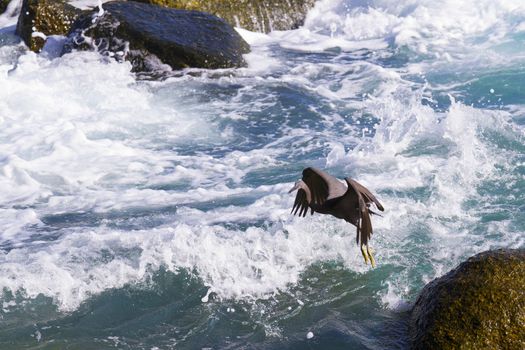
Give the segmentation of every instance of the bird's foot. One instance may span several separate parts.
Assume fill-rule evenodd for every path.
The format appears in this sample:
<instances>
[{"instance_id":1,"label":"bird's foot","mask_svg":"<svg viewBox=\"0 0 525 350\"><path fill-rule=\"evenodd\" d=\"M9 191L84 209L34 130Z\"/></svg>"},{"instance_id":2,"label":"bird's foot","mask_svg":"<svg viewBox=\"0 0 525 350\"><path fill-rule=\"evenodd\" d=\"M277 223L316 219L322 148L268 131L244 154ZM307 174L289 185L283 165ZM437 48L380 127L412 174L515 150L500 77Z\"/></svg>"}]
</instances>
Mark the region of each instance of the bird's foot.
<instances>
[{"instance_id":1,"label":"bird's foot","mask_svg":"<svg viewBox=\"0 0 525 350\"><path fill-rule=\"evenodd\" d=\"M365 261L365 264L368 264L369 263L369 259L367 250L366 250L364 245L361 245L361 250L363 257Z\"/></svg>"},{"instance_id":2,"label":"bird's foot","mask_svg":"<svg viewBox=\"0 0 525 350\"><path fill-rule=\"evenodd\" d=\"M374 268L376 267L376 263L371 251L368 245L362 245L361 247L361 251L365 261L365 264L368 264L370 261L371 266Z\"/></svg>"},{"instance_id":3,"label":"bird's foot","mask_svg":"<svg viewBox=\"0 0 525 350\"><path fill-rule=\"evenodd\" d=\"M371 264L372 268L375 268L376 267L376 263L371 251L371 250L368 246L367 244L366 248Z\"/></svg>"}]
</instances>

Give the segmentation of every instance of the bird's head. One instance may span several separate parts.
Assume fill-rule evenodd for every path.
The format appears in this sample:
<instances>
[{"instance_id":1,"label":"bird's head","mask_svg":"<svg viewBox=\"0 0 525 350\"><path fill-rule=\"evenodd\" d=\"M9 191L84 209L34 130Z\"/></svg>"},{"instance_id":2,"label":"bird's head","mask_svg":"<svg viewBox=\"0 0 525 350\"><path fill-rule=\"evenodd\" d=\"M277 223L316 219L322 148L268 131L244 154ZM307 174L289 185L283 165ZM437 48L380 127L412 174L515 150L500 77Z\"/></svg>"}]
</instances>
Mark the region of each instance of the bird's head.
<instances>
[{"instance_id":1,"label":"bird's head","mask_svg":"<svg viewBox=\"0 0 525 350\"><path fill-rule=\"evenodd\" d=\"M291 193L297 190L298 189L299 189L301 181L302 180L299 180L294 184L293 189L292 187L289 191L289 193Z\"/></svg>"}]
</instances>

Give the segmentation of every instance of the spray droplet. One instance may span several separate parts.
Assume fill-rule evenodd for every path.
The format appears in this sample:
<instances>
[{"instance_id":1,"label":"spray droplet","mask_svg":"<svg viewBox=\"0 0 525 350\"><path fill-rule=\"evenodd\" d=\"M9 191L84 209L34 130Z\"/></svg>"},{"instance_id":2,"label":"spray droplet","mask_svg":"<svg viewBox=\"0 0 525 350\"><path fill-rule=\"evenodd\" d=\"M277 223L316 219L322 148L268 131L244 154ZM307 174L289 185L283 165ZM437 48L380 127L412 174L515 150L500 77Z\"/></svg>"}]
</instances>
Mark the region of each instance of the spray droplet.
<instances>
[{"instance_id":1,"label":"spray droplet","mask_svg":"<svg viewBox=\"0 0 525 350\"><path fill-rule=\"evenodd\" d=\"M335 33L337 30L337 24L335 23L331 23L330 25L331 37L333 38Z\"/></svg>"},{"instance_id":2,"label":"spray droplet","mask_svg":"<svg viewBox=\"0 0 525 350\"><path fill-rule=\"evenodd\" d=\"M207 292L205 296L201 298L201 300L203 303L207 303L209 300L209 296L212 291L211 287Z\"/></svg>"},{"instance_id":3,"label":"spray droplet","mask_svg":"<svg viewBox=\"0 0 525 350\"><path fill-rule=\"evenodd\" d=\"M492 94L496 91L495 90L491 88L490 91L491 95Z\"/></svg>"},{"instance_id":4,"label":"spray droplet","mask_svg":"<svg viewBox=\"0 0 525 350\"><path fill-rule=\"evenodd\" d=\"M307 339L312 339L314 336L313 332L308 332L306 336Z\"/></svg>"}]
</instances>

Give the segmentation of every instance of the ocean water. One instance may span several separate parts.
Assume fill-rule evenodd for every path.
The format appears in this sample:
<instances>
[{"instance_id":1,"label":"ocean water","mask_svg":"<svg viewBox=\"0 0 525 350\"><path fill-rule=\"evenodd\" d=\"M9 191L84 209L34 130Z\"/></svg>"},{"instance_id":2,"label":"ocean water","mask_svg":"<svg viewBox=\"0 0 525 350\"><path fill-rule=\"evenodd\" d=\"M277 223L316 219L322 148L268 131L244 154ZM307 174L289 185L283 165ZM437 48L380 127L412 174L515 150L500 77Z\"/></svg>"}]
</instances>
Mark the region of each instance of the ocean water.
<instances>
[{"instance_id":1,"label":"ocean water","mask_svg":"<svg viewBox=\"0 0 525 350\"><path fill-rule=\"evenodd\" d=\"M262 34L238 30L252 46L247 68L216 71L189 69L156 82L133 75L129 64L104 61L95 53L79 52L57 57L58 38L39 55L27 51L13 33L19 1L14 0L0 21L0 349L405 349L409 347L408 324L410 307L423 286L477 252L500 247L525 248L525 4L520 0L376 0L321 0L308 15L305 25L297 30ZM371 243L378 265L375 269L366 266L356 245L354 227L328 216L291 217L292 194L287 193L307 165L322 168L341 178L351 176L374 191L386 209L382 217L373 217L375 231Z\"/></svg>"}]
</instances>

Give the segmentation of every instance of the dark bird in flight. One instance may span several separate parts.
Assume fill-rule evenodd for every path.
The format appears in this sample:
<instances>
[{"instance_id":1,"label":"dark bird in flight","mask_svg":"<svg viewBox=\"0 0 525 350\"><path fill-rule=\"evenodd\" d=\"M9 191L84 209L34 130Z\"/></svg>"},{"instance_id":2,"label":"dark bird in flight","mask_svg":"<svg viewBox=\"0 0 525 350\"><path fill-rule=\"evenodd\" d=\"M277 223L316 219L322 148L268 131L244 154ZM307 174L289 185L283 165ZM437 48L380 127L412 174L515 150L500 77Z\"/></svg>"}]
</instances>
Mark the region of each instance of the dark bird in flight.
<instances>
[{"instance_id":1,"label":"dark bird in flight","mask_svg":"<svg viewBox=\"0 0 525 350\"><path fill-rule=\"evenodd\" d=\"M341 181L325 172L315 168L309 167L303 170L302 177L289 192L298 190L292 210L293 215L298 214L304 217L310 208L312 216L314 212L331 215L348 222L357 227L356 241L360 248L366 263L370 262L373 268L375 266L375 260L372 255L369 248L368 243L373 232L370 214L377 214L369 208L372 202L380 211L384 211L383 207L373 194L365 187L349 177L345 178L346 185Z\"/></svg>"}]
</instances>

